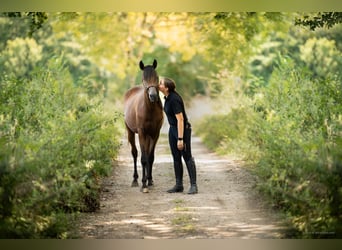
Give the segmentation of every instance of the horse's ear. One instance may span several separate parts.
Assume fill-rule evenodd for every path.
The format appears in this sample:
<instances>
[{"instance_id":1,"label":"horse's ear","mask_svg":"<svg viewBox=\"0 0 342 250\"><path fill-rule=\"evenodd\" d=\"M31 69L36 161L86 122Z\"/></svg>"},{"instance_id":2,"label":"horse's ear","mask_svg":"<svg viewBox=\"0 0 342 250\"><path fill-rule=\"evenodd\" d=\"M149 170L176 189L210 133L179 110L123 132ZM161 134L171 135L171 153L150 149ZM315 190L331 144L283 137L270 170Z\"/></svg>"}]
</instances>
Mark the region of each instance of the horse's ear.
<instances>
[{"instance_id":1,"label":"horse's ear","mask_svg":"<svg viewBox=\"0 0 342 250\"><path fill-rule=\"evenodd\" d=\"M145 68L143 61L142 63L142 59L139 64L140 69L143 70L144 70L144 66Z\"/></svg>"},{"instance_id":2,"label":"horse's ear","mask_svg":"<svg viewBox=\"0 0 342 250\"><path fill-rule=\"evenodd\" d=\"M157 61L158 60L154 59L153 64L154 69L156 69L157 65Z\"/></svg>"}]
</instances>

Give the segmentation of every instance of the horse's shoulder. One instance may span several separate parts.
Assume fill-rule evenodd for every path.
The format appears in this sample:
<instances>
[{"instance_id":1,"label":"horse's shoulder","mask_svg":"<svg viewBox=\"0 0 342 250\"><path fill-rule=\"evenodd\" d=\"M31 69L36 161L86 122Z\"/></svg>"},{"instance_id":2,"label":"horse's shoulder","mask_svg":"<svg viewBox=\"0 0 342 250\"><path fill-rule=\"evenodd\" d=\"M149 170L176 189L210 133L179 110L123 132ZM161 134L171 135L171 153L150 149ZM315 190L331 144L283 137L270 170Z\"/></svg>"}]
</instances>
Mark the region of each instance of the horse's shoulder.
<instances>
[{"instance_id":1,"label":"horse's shoulder","mask_svg":"<svg viewBox=\"0 0 342 250\"><path fill-rule=\"evenodd\" d=\"M125 99L127 100L130 96L134 95L143 89L142 88L141 86L135 86L131 88L125 93Z\"/></svg>"}]
</instances>

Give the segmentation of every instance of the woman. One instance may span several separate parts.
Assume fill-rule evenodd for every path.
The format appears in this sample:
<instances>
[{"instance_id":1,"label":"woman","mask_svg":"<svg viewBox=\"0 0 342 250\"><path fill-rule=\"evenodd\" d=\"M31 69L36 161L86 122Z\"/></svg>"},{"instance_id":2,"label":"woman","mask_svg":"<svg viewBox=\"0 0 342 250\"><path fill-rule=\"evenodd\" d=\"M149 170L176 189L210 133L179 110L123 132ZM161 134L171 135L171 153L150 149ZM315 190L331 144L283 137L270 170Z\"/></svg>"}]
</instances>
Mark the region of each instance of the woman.
<instances>
[{"instance_id":1,"label":"woman","mask_svg":"<svg viewBox=\"0 0 342 250\"><path fill-rule=\"evenodd\" d=\"M183 192L184 189L183 184L183 169L181 157L183 156L183 158L186 164L191 184L188 194L196 194L198 191L196 180L196 168L194 160L191 153L191 126L188 120L185 112L184 103L180 95L175 90L175 82L169 78L162 78L159 83L159 89L165 96L164 110L170 126L169 131L169 143L173 158L173 162L176 181L176 185L167 191L170 193Z\"/></svg>"}]
</instances>

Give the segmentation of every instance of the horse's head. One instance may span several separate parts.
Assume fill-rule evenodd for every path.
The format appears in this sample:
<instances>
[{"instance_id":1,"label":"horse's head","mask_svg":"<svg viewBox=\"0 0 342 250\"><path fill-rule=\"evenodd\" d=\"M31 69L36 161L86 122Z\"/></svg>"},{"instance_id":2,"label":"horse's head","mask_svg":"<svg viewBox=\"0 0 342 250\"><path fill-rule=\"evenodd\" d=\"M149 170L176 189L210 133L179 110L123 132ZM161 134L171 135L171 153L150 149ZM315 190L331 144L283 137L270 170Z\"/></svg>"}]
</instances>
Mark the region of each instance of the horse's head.
<instances>
[{"instance_id":1,"label":"horse's head","mask_svg":"<svg viewBox=\"0 0 342 250\"><path fill-rule=\"evenodd\" d=\"M157 65L157 61L154 59L153 63L154 64L145 66L143 62L141 60L139 64L141 70L143 71L142 82L145 89L147 93L149 99L152 103L157 101L159 98L159 88L158 90L159 79L158 75L155 69L156 69Z\"/></svg>"}]
</instances>

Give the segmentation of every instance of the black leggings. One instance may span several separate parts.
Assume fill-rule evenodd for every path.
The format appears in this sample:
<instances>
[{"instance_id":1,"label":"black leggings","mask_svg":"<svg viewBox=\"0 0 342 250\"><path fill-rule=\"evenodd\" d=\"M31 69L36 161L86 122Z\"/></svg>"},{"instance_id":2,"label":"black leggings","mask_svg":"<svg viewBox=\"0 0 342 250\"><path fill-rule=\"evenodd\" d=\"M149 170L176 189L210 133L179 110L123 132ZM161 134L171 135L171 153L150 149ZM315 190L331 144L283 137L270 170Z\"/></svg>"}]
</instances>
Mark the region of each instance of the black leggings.
<instances>
[{"instance_id":1,"label":"black leggings","mask_svg":"<svg viewBox=\"0 0 342 250\"><path fill-rule=\"evenodd\" d=\"M189 161L192 157L191 150L191 133L192 131L190 123L186 123L185 127L184 128L184 133L183 137L184 149L180 151L177 147L178 139L178 133L177 126L170 126L169 131L169 143L174 162L182 163L181 162L182 155L185 162Z\"/></svg>"}]
</instances>

